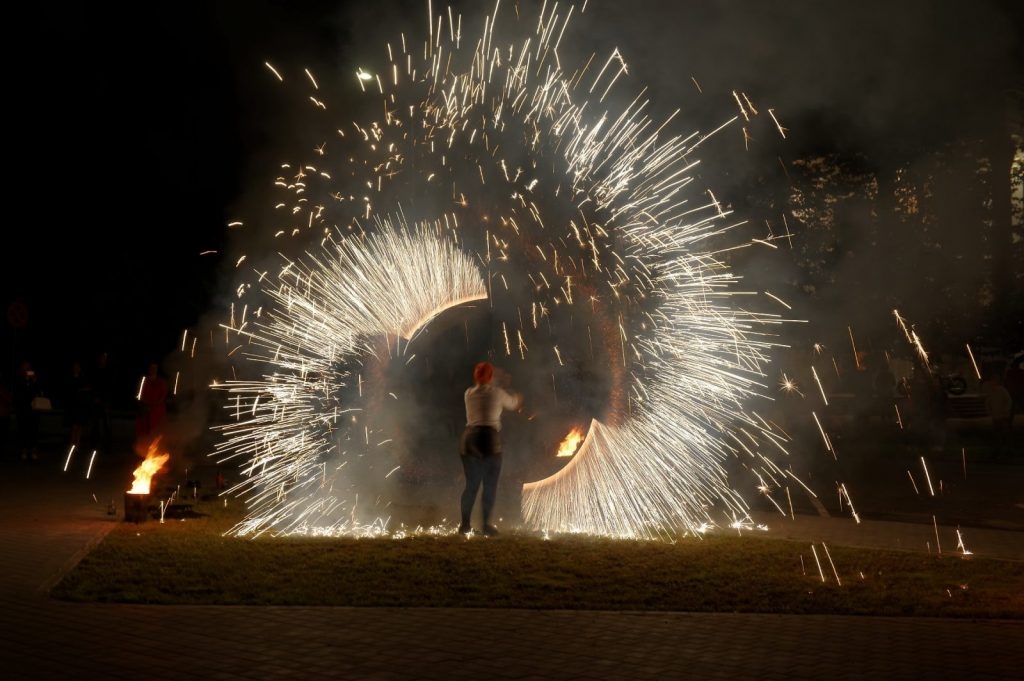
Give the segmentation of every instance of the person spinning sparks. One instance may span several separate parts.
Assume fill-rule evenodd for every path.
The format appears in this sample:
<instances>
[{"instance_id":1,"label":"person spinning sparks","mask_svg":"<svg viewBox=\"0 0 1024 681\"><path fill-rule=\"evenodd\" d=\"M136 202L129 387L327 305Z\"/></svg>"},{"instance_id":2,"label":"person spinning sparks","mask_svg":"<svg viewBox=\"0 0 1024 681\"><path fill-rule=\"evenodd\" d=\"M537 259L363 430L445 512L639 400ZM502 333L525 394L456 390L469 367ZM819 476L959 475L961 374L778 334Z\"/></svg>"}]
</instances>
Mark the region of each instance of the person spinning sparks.
<instances>
[{"instance_id":1,"label":"person spinning sparks","mask_svg":"<svg viewBox=\"0 0 1024 681\"><path fill-rule=\"evenodd\" d=\"M496 369L488 362L480 362L475 365L473 373L474 385L465 391L466 427L460 440L460 453L465 475L465 487L461 497L461 523L459 529L460 534L471 533L471 517L477 495L482 485L483 534L494 537L499 532L491 522L502 464L501 415L504 410L520 410L523 403L523 395L492 384Z\"/></svg>"}]
</instances>

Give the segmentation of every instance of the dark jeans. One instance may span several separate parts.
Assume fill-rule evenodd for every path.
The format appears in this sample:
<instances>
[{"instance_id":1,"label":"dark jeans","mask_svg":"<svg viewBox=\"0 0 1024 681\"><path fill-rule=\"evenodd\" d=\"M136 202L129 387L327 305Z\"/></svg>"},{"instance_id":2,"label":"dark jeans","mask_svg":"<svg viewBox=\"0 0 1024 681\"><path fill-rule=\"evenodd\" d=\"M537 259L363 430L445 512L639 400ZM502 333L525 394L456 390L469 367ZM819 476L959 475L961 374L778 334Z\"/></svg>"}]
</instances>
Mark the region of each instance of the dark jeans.
<instances>
[{"instance_id":1,"label":"dark jeans","mask_svg":"<svg viewBox=\"0 0 1024 681\"><path fill-rule=\"evenodd\" d=\"M99 449L107 451L112 450L113 438L112 425L110 411L109 407L104 404L95 404L92 415L91 422L87 428L90 432L93 439L93 446Z\"/></svg>"},{"instance_id":2,"label":"dark jeans","mask_svg":"<svg viewBox=\"0 0 1024 681\"><path fill-rule=\"evenodd\" d=\"M502 462L501 444L499 432L490 427L467 427L463 435L460 452L465 476L465 487L461 497L461 521L463 527L469 527L473 509L477 495L482 484L483 489L482 498L483 522L485 526L490 524L495 503Z\"/></svg>"},{"instance_id":3,"label":"dark jeans","mask_svg":"<svg viewBox=\"0 0 1024 681\"><path fill-rule=\"evenodd\" d=\"M39 413L33 410L21 410L16 415L18 444L22 454L30 454L34 452L37 446L40 422L40 418Z\"/></svg>"}]
</instances>

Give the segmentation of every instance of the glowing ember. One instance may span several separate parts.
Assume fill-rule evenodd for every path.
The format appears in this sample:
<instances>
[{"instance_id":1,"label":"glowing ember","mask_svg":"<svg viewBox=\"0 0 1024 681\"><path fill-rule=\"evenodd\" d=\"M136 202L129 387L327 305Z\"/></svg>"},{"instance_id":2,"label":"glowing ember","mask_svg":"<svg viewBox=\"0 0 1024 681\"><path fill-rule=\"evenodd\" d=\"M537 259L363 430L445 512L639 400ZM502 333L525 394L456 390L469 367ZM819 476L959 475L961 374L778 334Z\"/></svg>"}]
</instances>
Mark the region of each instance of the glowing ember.
<instances>
[{"instance_id":1,"label":"glowing ember","mask_svg":"<svg viewBox=\"0 0 1024 681\"><path fill-rule=\"evenodd\" d=\"M168 453L158 453L158 440L150 445L145 459L133 472L134 480L131 489L127 491L130 494L149 494L153 476L160 471L170 456Z\"/></svg>"},{"instance_id":2,"label":"glowing ember","mask_svg":"<svg viewBox=\"0 0 1024 681\"><path fill-rule=\"evenodd\" d=\"M570 457L574 455L583 439L584 435L582 428L578 427L574 427L563 440L559 447L557 457Z\"/></svg>"}]
</instances>

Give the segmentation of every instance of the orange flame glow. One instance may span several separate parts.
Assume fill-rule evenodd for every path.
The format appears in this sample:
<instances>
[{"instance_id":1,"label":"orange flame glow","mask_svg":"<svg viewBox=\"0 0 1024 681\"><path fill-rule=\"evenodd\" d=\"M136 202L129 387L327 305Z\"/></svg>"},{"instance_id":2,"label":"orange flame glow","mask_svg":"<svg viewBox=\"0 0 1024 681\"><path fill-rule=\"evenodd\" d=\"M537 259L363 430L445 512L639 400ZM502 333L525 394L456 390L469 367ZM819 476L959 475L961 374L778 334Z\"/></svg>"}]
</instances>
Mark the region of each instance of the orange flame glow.
<instances>
[{"instance_id":1,"label":"orange flame glow","mask_svg":"<svg viewBox=\"0 0 1024 681\"><path fill-rule=\"evenodd\" d=\"M161 470L163 466L169 458L170 453L158 453L158 449L159 439L150 444L148 450L145 460L133 472L134 480L131 489L127 491L130 494L149 494L150 492L152 477Z\"/></svg>"},{"instance_id":2,"label":"orange flame glow","mask_svg":"<svg viewBox=\"0 0 1024 681\"><path fill-rule=\"evenodd\" d=\"M559 447L557 457L570 457L574 455L578 447L584 438L583 428L579 427L574 427L563 440Z\"/></svg>"}]
</instances>

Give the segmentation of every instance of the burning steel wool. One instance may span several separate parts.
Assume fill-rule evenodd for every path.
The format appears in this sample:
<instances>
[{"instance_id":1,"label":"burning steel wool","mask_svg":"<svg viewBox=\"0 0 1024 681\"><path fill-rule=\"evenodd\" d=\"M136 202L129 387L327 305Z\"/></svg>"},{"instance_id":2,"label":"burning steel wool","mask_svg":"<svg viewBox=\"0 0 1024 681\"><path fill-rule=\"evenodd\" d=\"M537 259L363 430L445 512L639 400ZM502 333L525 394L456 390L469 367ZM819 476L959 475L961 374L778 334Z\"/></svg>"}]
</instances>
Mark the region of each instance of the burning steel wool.
<instances>
[{"instance_id":1,"label":"burning steel wool","mask_svg":"<svg viewBox=\"0 0 1024 681\"><path fill-rule=\"evenodd\" d=\"M785 454L785 438L747 406L771 384L765 368L785 303L770 294L738 290L738 277L715 256L741 225L707 188L695 187L696 151L708 134L676 135L669 120L651 121L643 93L620 96L630 74L619 50L569 65L560 48L572 41L571 19L584 5L547 5L532 19L494 9L471 38L458 15L430 13L426 37L400 35L382 47L387 58L330 87L307 69L295 74L266 63L270 82L309 103L308 145L281 164L273 185L273 249L239 256L238 298L222 330L235 375L215 386L228 420L216 427L223 436L212 457L238 463L242 477L230 491L245 498L249 515L232 531L237 534L387 535L392 510L425 452L456 447L436 404L446 392L461 397L463 375L447 372L488 356L512 370L535 410L530 420L508 429L523 434L524 470L543 478L523 486L522 519L530 529L643 538L669 538L750 520L743 494L731 486L725 465L735 461L784 487L789 473L772 458ZM371 101L364 120L351 120L332 104L332 90ZM737 94L740 113L717 130L758 114L747 98ZM558 444L580 422L591 425L576 432L561 459ZM419 394L411 376L429 387Z\"/></svg>"}]
</instances>

